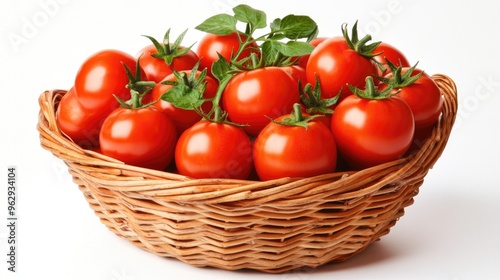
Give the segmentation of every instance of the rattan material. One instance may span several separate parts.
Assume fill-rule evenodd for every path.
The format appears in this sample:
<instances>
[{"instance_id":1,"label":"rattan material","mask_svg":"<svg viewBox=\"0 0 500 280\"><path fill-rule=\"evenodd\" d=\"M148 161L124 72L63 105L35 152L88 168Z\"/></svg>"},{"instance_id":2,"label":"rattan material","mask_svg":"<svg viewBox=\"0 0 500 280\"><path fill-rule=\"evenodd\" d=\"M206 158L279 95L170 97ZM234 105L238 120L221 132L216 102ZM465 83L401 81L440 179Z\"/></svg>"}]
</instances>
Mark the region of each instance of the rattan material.
<instances>
[{"instance_id":1,"label":"rattan material","mask_svg":"<svg viewBox=\"0 0 500 280\"><path fill-rule=\"evenodd\" d=\"M331 262L345 260L359 253L390 230L404 213L405 208L413 203L413 197L417 194L426 174L440 156L448 140L457 112L457 91L454 83L448 76L433 75L445 98L442 115L430 138L417 153L399 160L360 171L329 174L303 179L293 179L287 178L264 182L215 179L195 180L176 174L134 167L91 151L81 149L61 134L55 120L55 111L61 96L67 91L59 90L43 92L39 98L40 110L38 127L42 147L65 162L73 179L100 220L115 234L146 250L163 257L173 257L194 266L210 266L229 270L250 269L274 273L305 267L315 267Z\"/></svg>"}]
</instances>

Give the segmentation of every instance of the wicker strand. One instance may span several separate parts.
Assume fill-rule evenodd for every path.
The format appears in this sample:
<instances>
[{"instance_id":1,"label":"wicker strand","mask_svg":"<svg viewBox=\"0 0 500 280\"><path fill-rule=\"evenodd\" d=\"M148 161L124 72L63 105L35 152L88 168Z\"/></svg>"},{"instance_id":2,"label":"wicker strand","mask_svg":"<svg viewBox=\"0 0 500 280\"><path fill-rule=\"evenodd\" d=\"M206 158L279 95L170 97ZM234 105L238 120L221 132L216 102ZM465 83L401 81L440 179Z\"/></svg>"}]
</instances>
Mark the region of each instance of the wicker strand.
<instances>
[{"instance_id":1,"label":"wicker strand","mask_svg":"<svg viewBox=\"0 0 500 280\"><path fill-rule=\"evenodd\" d=\"M44 91L39 98L40 111L38 126L41 146L66 163L70 174L92 209L104 225L117 235L128 240L134 245L162 257L172 257L195 266L208 266L231 270L250 269L272 273L277 273L304 267L316 267L331 262L343 261L361 252L374 242L389 233L390 229L404 214L404 209L412 204L426 175L442 154L451 132L457 112L457 90L453 81L445 75L434 75L433 78L441 89L444 102L442 114L430 137L418 151L401 159L359 171L341 172L321 175L309 178L285 178L263 182L250 180L192 179L175 173L152 170L128 165L98 153L83 149L64 136L57 126L55 113L60 99L67 91L61 90Z\"/></svg>"}]
</instances>

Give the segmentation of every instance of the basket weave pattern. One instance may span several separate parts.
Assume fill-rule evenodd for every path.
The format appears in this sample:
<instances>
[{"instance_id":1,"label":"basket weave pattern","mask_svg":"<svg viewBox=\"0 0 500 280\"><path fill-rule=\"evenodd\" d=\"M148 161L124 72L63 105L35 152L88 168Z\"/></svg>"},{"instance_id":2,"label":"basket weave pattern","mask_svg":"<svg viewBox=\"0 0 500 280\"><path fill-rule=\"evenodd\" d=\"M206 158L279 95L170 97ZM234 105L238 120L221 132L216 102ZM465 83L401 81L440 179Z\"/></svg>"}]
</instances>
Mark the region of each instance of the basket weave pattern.
<instances>
[{"instance_id":1,"label":"basket weave pattern","mask_svg":"<svg viewBox=\"0 0 500 280\"><path fill-rule=\"evenodd\" d=\"M64 90L45 91L39 98L40 110L38 127L42 147L67 164L69 172L91 207L104 225L117 235L146 250L163 257L173 257L194 266L208 266L231 270L248 269L277 273L303 267L315 267L334 261L343 261L362 251L370 244L388 233L390 229L404 213L404 208L411 205L427 173L443 152L452 128L457 111L457 92L454 82L446 75L433 75L434 79L442 91L444 102L442 115L431 135L419 151L405 158L356 172L341 172L300 179L286 178L264 182L218 179L192 179L173 173L163 172L126 165L116 160L79 147L63 135L56 125L55 112Z\"/></svg>"}]
</instances>

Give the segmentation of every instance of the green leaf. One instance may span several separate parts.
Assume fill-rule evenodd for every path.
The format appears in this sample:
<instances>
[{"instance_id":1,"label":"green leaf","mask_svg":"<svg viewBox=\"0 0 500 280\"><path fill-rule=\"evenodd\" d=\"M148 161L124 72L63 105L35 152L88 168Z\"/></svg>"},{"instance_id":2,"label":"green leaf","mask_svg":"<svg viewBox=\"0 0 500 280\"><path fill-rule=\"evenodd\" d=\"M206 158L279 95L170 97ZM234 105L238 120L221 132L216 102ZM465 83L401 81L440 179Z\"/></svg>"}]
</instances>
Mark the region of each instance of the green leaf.
<instances>
[{"instance_id":1,"label":"green leaf","mask_svg":"<svg viewBox=\"0 0 500 280\"><path fill-rule=\"evenodd\" d=\"M287 38L285 36L285 35L281 33L275 33L271 34L268 38L265 39L267 40L271 40L282 41Z\"/></svg>"},{"instance_id":2,"label":"green leaf","mask_svg":"<svg viewBox=\"0 0 500 280\"><path fill-rule=\"evenodd\" d=\"M275 20L270 23L270 28L272 32L279 32L277 31L281 30L281 20L280 18L276 18Z\"/></svg>"},{"instance_id":3,"label":"green leaf","mask_svg":"<svg viewBox=\"0 0 500 280\"><path fill-rule=\"evenodd\" d=\"M279 23L279 29L287 38L292 39L305 38L309 38L313 34L317 32L317 26L316 22L307 16L293 15L288 15L282 19Z\"/></svg>"},{"instance_id":4,"label":"green leaf","mask_svg":"<svg viewBox=\"0 0 500 280\"><path fill-rule=\"evenodd\" d=\"M292 41L290 41L285 44L281 44L281 48L280 51L283 55L288 56L298 56L307 55L311 53L314 49L314 47L310 44L306 42Z\"/></svg>"},{"instance_id":5,"label":"green leaf","mask_svg":"<svg viewBox=\"0 0 500 280\"><path fill-rule=\"evenodd\" d=\"M275 65L281 65L287 58L300 56L310 54L314 48L313 46L306 42L290 41L286 43L274 40L266 40L261 46L264 64L268 66Z\"/></svg>"},{"instance_id":6,"label":"green leaf","mask_svg":"<svg viewBox=\"0 0 500 280\"><path fill-rule=\"evenodd\" d=\"M311 33L307 39L307 42L311 42L313 39L317 38L317 37L319 33L319 29L317 26L316 29Z\"/></svg>"},{"instance_id":7,"label":"green leaf","mask_svg":"<svg viewBox=\"0 0 500 280\"><path fill-rule=\"evenodd\" d=\"M237 30L236 25L237 21L235 17L227 14L219 14L208 18L199 25L194 28L196 29L205 32L217 35L228 35Z\"/></svg>"},{"instance_id":8,"label":"green leaf","mask_svg":"<svg viewBox=\"0 0 500 280\"><path fill-rule=\"evenodd\" d=\"M205 100L204 100L202 92L201 94L198 90L193 89L186 85L182 84L177 84L179 85L173 87L168 91L162 95L162 100L169 102L175 106L175 107L187 110L192 110L201 106Z\"/></svg>"},{"instance_id":9,"label":"green leaf","mask_svg":"<svg viewBox=\"0 0 500 280\"><path fill-rule=\"evenodd\" d=\"M267 25L267 18L265 12L255 9L247 5L243 4L241 4L233 8L234 16L235 19L239 21L244 23L248 23L252 25L254 29L258 29L265 28Z\"/></svg>"},{"instance_id":10,"label":"green leaf","mask_svg":"<svg viewBox=\"0 0 500 280\"><path fill-rule=\"evenodd\" d=\"M275 63L279 58L279 56L283 47L284 43L278 41L270 40L261 44L263 59L264 60L266 65L270 65L275 64Z\"/></svg>"},{"instance_id":11,"label":"green leaf","mask_svg":"<svg viewBox=\"0 0 500 280\"><path fill-rule=\"evenodd\" d=\"M213 63L211 70L215 78L220 82L233 70L231 66L227 60L219 54L219 59Z\"/></svg>"}]
</instances>

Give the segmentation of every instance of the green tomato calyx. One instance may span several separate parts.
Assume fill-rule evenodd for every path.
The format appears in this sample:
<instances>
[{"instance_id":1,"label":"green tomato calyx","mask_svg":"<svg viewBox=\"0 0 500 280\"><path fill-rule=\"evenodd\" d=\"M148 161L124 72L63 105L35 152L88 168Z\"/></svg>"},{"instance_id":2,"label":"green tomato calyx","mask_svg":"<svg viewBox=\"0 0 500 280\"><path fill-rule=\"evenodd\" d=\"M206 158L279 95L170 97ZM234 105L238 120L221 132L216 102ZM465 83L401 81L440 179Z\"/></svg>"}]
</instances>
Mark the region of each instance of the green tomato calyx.
<instances>
[{"instance_id":1,"label":"green tomato calyx","mask_svg":"<svg viewBox=\"0 0 500 280\"><path fill-rule=\"evenodd\" d=\"M381 43L380 41L367 44L372 38L369 34L365 35L363 38L359 39L358 36L357 25L358 21L356 21L353 27L351 32L351 36L349 36L347 27L347 23L344 23L341 28L343 36L348 46L359 54L370 59L382 53L373 53L375 50Z\"/></svg>"},{"instance_id":2,"label":"green tomato calyx","mask_svg":"<svg viewBox=\"0 0 500 280\"><path fill-rule=\"evenodd\" d=\"M302 87L302 83L299 79L299 86L300 98L302 102L306 108L306 112L311 115L316 114L332 114L333 110L329 108L334 105L338 102L342 90L335 96L331 98L322 99L321 94L321 86L319 78L315 73L316 79L314 89L309 83Z\"/></svg>"},{"instance_id":3,"label":"green tomato calyx","mask_svg":"<svg viewBox=\"0 0 500 280\"><path fill-rule=\"evenodd\" d=\"M418 62L413 66L409 68L403 73L402 72L403 66L397 66L390 61L390 60L386 58L386 61L392 75L390 78L382 77L376 77L381 81L391 86L395 89L403 88L411 85L419 79L424 73L423 71L413 75L415 69L418 64Z\"/></svg>"},{"instance_id":4,"label":"green tomato calyx","mask_svg":"<svg viewBox=\"0 0 500 280\"><path fill-rule=\"evenodd\" d=\"M363 90L353 86L348 84L348 86L352 93L357 96L364 99L377 100L387 99L399 93L399 89L394 93L394 88L390 85L383 90L379 90L379 88L375 85L372 76L367 76L365 80L366 82L365 89Z\"/></svg>"},{"instance_id":5,"label":"green tomato calyx","mask_svg":"<svg viewBox=\"0 0 500 280\"><path fill-rule=\"evenodd\" d=\"M314 119L321 117L324 117L324 115L316 115L306 116L303 114L301 105L299 103L295 103L293 106L293 110L290 114L290 115L284 118L280 121L272 120L272 122L273 122L280 125L291 126L295 126L304 127L307 131L308 129L308 123Z\"/></svg>"}]
</instances>

